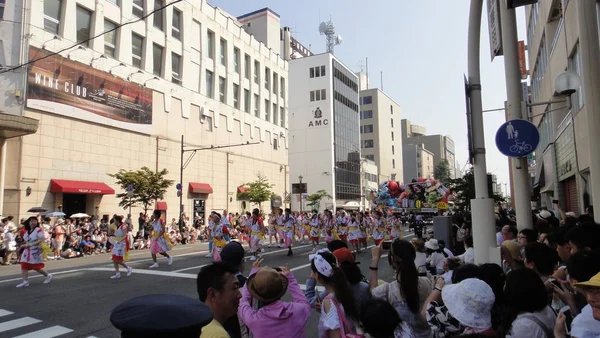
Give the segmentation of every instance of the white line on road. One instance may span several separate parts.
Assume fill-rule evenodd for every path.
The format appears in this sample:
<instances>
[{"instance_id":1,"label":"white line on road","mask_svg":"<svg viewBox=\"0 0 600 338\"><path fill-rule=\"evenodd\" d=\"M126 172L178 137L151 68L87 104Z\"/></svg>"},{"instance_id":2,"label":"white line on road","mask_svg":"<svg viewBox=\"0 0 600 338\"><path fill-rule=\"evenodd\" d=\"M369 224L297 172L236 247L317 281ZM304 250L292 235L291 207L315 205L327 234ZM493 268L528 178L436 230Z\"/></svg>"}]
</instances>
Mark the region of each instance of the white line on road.
<instances>
[{"instance_id":1,"label":"white line on road","mask_svg":"<svg viewBox=\"0 0 600 338\"><path fill-rule=\"evenodd\" d=\"M30 325L36 324L41 322L41 320L36 319L29 317L25 317L17 319L1 323L0 324L0 332L3 332L19 328Z\"/></svg>"},{"instance_id":2,"label":"white line on road","mask_svg":"<svg viewBox=\"0 0 600 338\"><path fill-rule=\"evenodd\" d=\"M71 270L70 270L55 272L50 273L54 276L55 276L63 274L73 273L85 270L86 269L73 269ZM0 284L9 282L20 281L23 279L19 277L20 278L14 278L0 281ZM44 276L38 274L38 275L29 276L29 279L35 278L46 277Z\"/></svg>"},{"instance_id":3,"label":"white line on road","mask_svg":"<svg viewBox=\"0 0 600 338\"><path fill-rule=\"evenodd\" d=\"M139 274L154 275L172 277L195 279L197 278L196 274L192 274L180 273L173 271L163 271L151 270L133 269L134 274ZM110 268L87 268L82 270L91 271L101 271L114 272L114 269ZM120 279L125 279L128 277L123 277Z\"/></svg>"},{"instance_id":4,"label":"white line on road","mask_svg":"<svg viewBox=\"0 0 600 338\"><path fill-rule=\"evenodd\" d=\"M7 316L13 314L13 312L8 311L1 309L0 310L0 317Z\"/></svg>"},{"instance_id":5,"label":"white line on road","mask_svg":"<svg viewBox=\"0 0 600 338\"><path fill-rule=\"evenodd\" d=\"M193 255L204 254L209 252L207 251L196 251L198 252L194 252L178 255L172 255L173 258L189 256ZM149 259L143 259L132 261L125 262L128 264L135 264L145 262L149 262L154 260L151 258L147 258ZM150 251L146 252L146 255L150 255ZM107 264L107 266L111 266L114 264L110 263L112 264ZM164 258L163 256L159 256L159 257Z\"/></svg>"},{"instance_id":6,"label":"white line on road","mask_svg":"<svg viewBox=\"0 0 600 338\"><path fill-rule=\"evenodd\" d=\"M48 328L29 333L15 337L13 338L51 338L66 334L72 332L73 330L60 326L55 326Z\"/></svg>"}]
</instances>

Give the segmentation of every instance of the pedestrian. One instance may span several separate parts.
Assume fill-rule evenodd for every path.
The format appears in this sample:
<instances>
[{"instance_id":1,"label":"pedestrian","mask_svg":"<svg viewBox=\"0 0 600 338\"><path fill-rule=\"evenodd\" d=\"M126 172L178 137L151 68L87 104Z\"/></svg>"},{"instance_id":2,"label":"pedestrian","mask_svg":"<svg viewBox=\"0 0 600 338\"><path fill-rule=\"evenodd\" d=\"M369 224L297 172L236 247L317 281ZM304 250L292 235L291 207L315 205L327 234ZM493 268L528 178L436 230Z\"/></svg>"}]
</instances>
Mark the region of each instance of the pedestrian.
<instances>
[{"instance_id":1,"label":"pedestrian","mask_svg":"<svg viewBox=\"0 0 600 338\"><path fill-rule=\"evenodd\" d=\"M250 248L253 254L250 260L255 260L261 257L262 248L261 241L263 237L264 230L264 226L262 218L261 218L259 209L255 208L252 213L250 230Z\"/></svg>"},{"instance_id":2,"label":"pedestrian","mask_svg":"<svg viewBox=\"0 0 600 338\"><path fill-rule=\"evenodd\" d=\"M132 268L125 263L129 258L129 254L130 246L128 234L129 224L122 222L122 216L116 216L114 223L109 226L108 230L108 234L110 237L113 245L112 254L112 258L115 274L109 278L113 279L117 279L121 277L119 266L122 266L127 269L127 276L129 277L132 273Z\"/></svg>"},{"instance_id":3,"label":"pedestrian","mask_svg":"<svg viewBox=\"0 0 600 338\"><path fill-rule=\"evenodd\" d=\"M295 218L291 213L291 209L287 208L285 210L285 214L283 218L283 230L285 245L288 249L287 256L293 256L292 247L294 239L295 227Z\"/></svg>"},{"instance_id":4,"label":"pedestrian","mask_svg":"<svg viewBox=\"0 0 600 338\"><path fill-rule=\"evenodd\" d=\"M230 265L236 269L236 275L240 288L245 285L247 278L243 276L245 262L244 260L245 252L242 246L239 242L232 241L223 248L220 254L222 262ZM223 326L228 333L230 334L231 338L240 338L245 335L241 333L247 333L247 327L241 322L236 314L226 321Z\"/></svg>"},{"instance_id":5,"label":"pedestrian","mask_svg":"<svg viewBox=\"0 0 600 338\"><path fill-rule=\"evenodd\" d=\"M39 223L36 216L30 216L24 223L25 232L23 234L23 239L25 243L23 245L24 249L22 253L20 261L21 266L22 282L16 286L20 288L29 286L28 274L30 270L34 270L46 277L44 281L44 285L50 283L53 276L44 270L44 259L50 249L46 244L44 230L39 227Z\"/></svg>"},{"instance_id":6,"label":"pedestrian","mask_svg":"<svg viewBox=\"0 0 600 338\"><path fill-rule=\"evenodd\" d=\"M152 229L152 238L150 246L150 251L154 264L150 266L151 270L159 267L157 260L157 254L160 254L168 259L168 265L172 265L173 259L167 252L171 250L173 246L166 232L166 227L164 222L161 218L161 212L158 210L154 210L153 214Z\"/></svg>"},{"instance_id":7,"label":"pedestrian","mask_svg":"<svg viewBox=\"0 0 600 338\"><path fill-rule=\"evenodd\" d=\"M202 268L197 277L197 290L200 300L209 307L213 314L213 319L209 324L202 328L202 332L199 338L229 338L230 336L223 326L229 318L233 317L237 312L241 295L239 288L239 283L236 277L236 269L225 263L221 262L215 262Z\"/></svg>"},{"instance_id":8,"label":"pedestrian","mask_svg":"<svg viewBox=\"0 0 600 338\"><path fill-rule=\"evenodd\" d=\"M15 232L17 231L17 227L13 224L9 223L6 230L4 241L5 250L4 257L3 265L10 265L13 255L16 250L16 241Z\"/></svg>"}]
</instances>

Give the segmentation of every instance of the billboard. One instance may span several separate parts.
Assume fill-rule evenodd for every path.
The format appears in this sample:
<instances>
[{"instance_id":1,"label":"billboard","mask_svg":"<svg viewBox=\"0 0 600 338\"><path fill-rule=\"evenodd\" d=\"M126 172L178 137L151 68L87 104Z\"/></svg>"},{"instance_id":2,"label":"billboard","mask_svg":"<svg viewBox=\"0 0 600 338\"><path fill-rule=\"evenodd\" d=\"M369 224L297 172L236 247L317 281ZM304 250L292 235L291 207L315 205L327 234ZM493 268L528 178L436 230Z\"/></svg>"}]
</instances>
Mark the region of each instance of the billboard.
<instances>
[{"instance_id":1,"label":"billboard","mask_svg":"<svg viewBox=\"0 0 600 338\"><path fill-rule=\"evenodd\" d=\"M28 79L27 107L64 116L142 133L150 134L152 129L152 90L135 83L129 82L85 64L73 61L69 59L35 47L30 47L29 55L31 60L41 59L29 66Z\"/></svg>"}]
</instances>

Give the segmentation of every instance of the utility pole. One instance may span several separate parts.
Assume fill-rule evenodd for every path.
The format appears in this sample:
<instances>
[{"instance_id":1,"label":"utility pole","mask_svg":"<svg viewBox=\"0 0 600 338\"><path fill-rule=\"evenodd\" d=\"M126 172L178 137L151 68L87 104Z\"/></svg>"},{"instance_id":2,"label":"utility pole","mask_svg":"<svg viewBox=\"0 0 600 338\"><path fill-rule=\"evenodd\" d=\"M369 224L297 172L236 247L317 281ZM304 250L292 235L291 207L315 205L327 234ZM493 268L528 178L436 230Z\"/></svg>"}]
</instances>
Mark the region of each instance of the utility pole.
<instances>
[{"instance_id":1,"label":"utility pole","mask_svg":"<svg viewBox=\"0 0 600 338\"><path fill-rule=\"evenodd\" d=\"M490 263L490 248L496 247L495 234L495 220L493 199L490 199L487 183L487 172L485 152L485 145L481 90L480 67L480 54L481 20L483 9L483 0L471 0L470 8L468 34L468 91L471 113L471 126L473 158L473 167L476 198L471 200L471 213L475 259L475 264Z\"/></svg>"},{"instance_id":2,"label":"utility pole","mask_svg":"<svg viewBox=\"0 0 600 338\"><path fill-rule=\"evenodd\" d=\"M518 40L516 18L516 11L514 8L508 9L507 4L507 0L501 0L500 8L501 18L502 36L507 96L507 107L509 119L523 119L528 120L527 116L523 117L522 106L523 100L521 82L521 77L519 65ZM513 174L514 190L514 199L517 225L519 230L533 228L531 204L531 178L528 169L527 157L513 158L510 161Z\"/></svg>"}]
</instances>

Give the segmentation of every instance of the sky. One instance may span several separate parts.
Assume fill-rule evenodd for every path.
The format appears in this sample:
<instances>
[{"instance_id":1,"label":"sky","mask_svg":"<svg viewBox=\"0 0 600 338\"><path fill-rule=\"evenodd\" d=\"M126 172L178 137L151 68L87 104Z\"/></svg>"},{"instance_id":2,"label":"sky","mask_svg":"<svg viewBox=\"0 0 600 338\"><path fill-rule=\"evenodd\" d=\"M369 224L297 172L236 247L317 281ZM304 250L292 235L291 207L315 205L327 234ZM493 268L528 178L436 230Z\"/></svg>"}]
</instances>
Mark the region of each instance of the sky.
<instances>
[{"instance_id":1,"label":"sky","mask_svg":"<svg viewBox=\"0 0 600 338\"><path fill-rule=\"evenodd\" d=\"M368 57L369 79L370 87L381 87L381 73L383 73L383 90L401 106L401 116L410 120L414 124L425 126L428 134L450 135L455 142L456 162L460 170L466 167L468 154L463 74L467 73L467 39L469 0L377 0L366 6L369 2L356 0L208 0L211 5L216 6L233 15L238 16L263 8L268 7L280 15L282 27L289 26L294 37L302 44L315 53L325 52L325 37L320 35L318 29L320 23L329 19L335 24L337 34L342 36L344 42L335 48L335 55L353 70L360 71ZM486 7L484 6L481 36L481 75L483 110L503 108L506 97L504 62L501 56L491 61ZM487 171L497 175L498 183L509 183L508 159L497 150L494 140L496 132L505 119L503 111L484 113ZM526 35L524 10L517 9L519 39L524 40Z\"/></svg>"}]
</instances>

